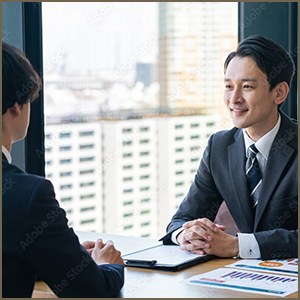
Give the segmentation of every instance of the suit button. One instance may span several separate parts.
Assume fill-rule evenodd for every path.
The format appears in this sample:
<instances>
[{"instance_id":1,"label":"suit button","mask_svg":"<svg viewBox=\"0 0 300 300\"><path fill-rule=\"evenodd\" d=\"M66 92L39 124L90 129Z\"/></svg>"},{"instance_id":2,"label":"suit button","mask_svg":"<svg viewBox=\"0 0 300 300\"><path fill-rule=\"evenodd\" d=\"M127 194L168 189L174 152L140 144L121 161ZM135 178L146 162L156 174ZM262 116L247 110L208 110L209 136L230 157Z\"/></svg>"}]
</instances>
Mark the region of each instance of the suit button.
<instances>
[{"instance_id":1,"label":"suit button","mask_svg":"<svg viewBox=\"0 0 300 300\"><path fill-rule=\"evenodd\" d=\"M270 256L271 258L275 258L276 257L275 253L271 253Z\"/></svg>"}]
</instances>

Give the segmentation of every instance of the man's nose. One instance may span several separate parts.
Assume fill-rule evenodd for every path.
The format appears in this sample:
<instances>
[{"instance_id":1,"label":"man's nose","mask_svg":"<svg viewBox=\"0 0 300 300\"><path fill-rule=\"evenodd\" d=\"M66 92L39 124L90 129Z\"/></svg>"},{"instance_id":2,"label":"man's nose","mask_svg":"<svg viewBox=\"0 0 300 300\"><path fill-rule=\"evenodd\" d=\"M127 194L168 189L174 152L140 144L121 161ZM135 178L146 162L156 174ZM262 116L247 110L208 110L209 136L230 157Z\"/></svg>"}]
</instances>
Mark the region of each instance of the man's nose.
<instances>
[{"instance_id":1,"label":"man's nose","mask_svg":"<svg viewBox=\"0 0 300 300\"><path fill-rule=\"evenodd\" d=\"M230 98L230 102L234 104L235 103L242 102L243 100L243 98L242 93L240 89L235 89L232 93Z\"/></svg>"}]
</instances>

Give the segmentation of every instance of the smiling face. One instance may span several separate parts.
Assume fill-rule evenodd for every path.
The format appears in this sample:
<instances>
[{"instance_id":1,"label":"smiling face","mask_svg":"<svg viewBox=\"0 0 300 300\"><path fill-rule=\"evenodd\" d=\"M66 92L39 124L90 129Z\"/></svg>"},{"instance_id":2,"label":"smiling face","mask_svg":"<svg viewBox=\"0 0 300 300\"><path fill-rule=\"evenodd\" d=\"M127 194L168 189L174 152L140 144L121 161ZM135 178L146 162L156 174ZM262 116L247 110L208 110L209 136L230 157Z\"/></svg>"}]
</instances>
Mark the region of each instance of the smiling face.
<instances>
[{"instance_id":1,"label":"smiling face","mask_svg":"<svg viewBox=\"0 0 300 300\"><path fill-rule=\"evenodd\" d=\"M270 91L270 85L265 74L259 69L255 61L250 57L238 57L236 56L229 62L224 79L225 90L223 99L231 117L234 125L238 128L245 128L249 136L255 141L256 141L274 127L278 119L278 103L276 87Z\"/></svg>"}]
</instances>

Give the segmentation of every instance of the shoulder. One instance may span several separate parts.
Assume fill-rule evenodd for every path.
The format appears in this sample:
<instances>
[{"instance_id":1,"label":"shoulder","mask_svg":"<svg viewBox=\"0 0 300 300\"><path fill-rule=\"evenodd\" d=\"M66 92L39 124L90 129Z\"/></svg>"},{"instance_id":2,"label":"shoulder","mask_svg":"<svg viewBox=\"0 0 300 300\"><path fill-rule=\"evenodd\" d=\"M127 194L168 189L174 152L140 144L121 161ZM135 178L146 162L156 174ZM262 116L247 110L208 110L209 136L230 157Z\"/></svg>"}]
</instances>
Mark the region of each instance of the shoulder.
<instances>
[{"instance_id":1,"label":"shoulder","mask_svg":"<svg viewBox=\"0 0 300 300\"><path fill-rule=\"evenodd\" d=\"M233 127L233 128L229 130L225 130L214 133L210 138L210 142L212 146L217 147L225 147L227 148L230 144L234 143L237 139L243 136L242 131L242 130L235 127Z\"/></svg>"}]
</instances>

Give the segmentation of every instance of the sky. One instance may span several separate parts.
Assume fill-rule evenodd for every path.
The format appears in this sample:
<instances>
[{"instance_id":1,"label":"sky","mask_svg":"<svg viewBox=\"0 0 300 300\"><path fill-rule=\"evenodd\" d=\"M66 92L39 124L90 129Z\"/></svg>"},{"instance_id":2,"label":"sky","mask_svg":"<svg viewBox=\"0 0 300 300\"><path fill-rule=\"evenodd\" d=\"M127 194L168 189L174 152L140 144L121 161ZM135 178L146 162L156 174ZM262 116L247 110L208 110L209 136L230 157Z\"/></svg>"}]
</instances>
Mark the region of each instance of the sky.
<instances>
[{"instance_id":1,"label":"sky","mask_svg":"<svg viewBox=\"0 0 300 300\"><path fill-rule=\"evenodd\" d=\"M65 61L68 72L93 72L100 69L117 69L134 59L146 62L156 62L158 55L158 39L156 39L158 32L158 2L75 2L71 3L65 2L43 2L43 33L44 61L46 73L52 73L58 70Z\"/></svg>"}]
</instances>

